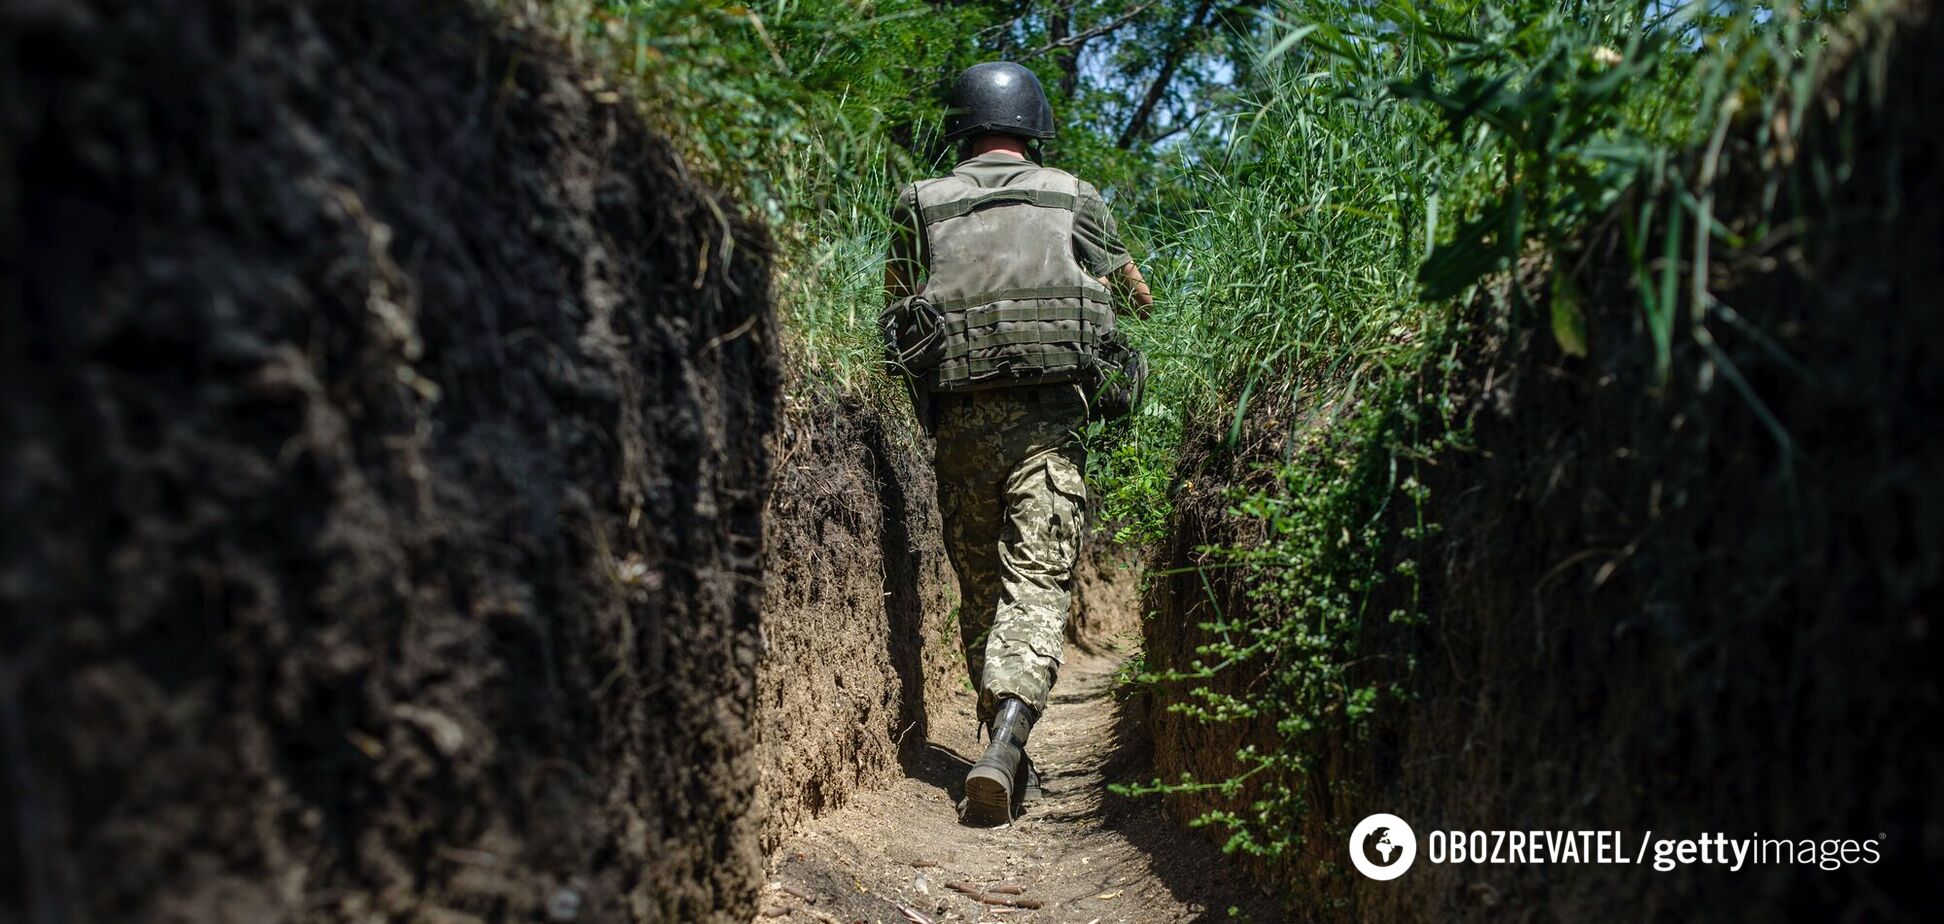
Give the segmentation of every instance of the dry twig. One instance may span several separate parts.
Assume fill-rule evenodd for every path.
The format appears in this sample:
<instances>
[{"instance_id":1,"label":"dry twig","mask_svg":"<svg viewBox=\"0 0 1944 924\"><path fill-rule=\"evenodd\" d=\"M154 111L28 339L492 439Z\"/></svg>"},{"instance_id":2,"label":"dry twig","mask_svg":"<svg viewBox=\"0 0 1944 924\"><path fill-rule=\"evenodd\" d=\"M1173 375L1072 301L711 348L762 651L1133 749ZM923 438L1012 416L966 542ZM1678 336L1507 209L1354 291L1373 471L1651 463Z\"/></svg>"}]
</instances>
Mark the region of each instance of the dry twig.
<instances>
[{"instance_id":1,"label":"dry twig","mask_svg":"<svg viewBox=\"0 0 1944 924\"><path fill-rule=\"evenodd\" d=\"M1076 47L1102 35L1115 31L1126 25L1154 4L1157 0L1147 0L1115 19L1072 36L1057 40L1023 55L1018 60L1024 61L1055 50Z\"/></svg>"},{"instance_id":2,"label":"dry twig","mask_svg":"<svg viewBox=\"0 0 1944 924\"><path fill-rule=\"evenodd\" d=\"M948 882L946 887L967 895L984 904L1033 910L1043 908L1043 902L1034 899L1014 898L996 894L990 894L980 887L964 882Z\"/></svg>"}]
</instances>

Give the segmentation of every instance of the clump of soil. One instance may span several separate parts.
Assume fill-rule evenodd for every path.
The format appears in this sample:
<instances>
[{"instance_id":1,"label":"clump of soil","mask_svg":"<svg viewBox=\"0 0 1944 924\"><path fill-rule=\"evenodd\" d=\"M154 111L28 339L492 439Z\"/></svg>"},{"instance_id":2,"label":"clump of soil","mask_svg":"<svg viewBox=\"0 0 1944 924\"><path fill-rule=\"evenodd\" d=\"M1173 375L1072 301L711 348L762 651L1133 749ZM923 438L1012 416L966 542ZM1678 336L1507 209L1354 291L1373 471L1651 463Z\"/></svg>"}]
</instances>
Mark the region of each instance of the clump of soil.
<instances>
[{"instance_id":1,"label":"clump of soil","mask_svg":"<svg viewBox=\"0 0 1944 924\"><path fill-rule=\"evenodd\" d=\"M1779 171L1775 237L1716 247L1708 288L1731 311L1707 319L1718 353L1678 326L1669 378L1659 381L1617 224L1563 255L1586 299L1591 356L1564 357L1547 333L1482 304L1457 352L1464 367L1448 380L1427 369L1429 387L1448 389L1472 425L1471 450L1445 453L1419 471L1432 491L1423 515L1443 529L1430 541L1391 550L1418 563L1423 629L1372 620L1357 645L1367 658L1352 684L1406 682L1410 700L1384 703L1373 725L1306 737L1315 758L1303 853L1266 873L1302 889L1316 917L1341 920L1629 917L1921 920L1936 896L1923 881L1944 857L1940 826L1940 691L1931 643L1944 565L1944 433L1931 424L1944 393L1934 240L1942 239L1944 74L1935 57L1944 29L1926 3L1902 5L1803 109L1811 121L1794 145L1773 144L1751 123L1729 142L1716 213L1727 227L1745 230L1768 204L1760 181ZM1878 841L1881 860L1833 870L1775 862L1745 868L1503 865L1416 865L1397 882L1371 882L1349 871L1344 838L1359 819L1376 810L1402 815L1418 832L1485 829L1615 829L1640 836ZM1184 770L1215 780L1234 772L1236 746L1277 743L1268 728L1199 726L1156 712L1157 759L1164 779ZM1147 655L1159 665L1184 665L1209 614L1193 574L1159 583ZM1221 501L1186 499L1177 512L1169 566L1190 565L1197 545L1247 543L1249 526L1224 516ZM1246 478L1252 459L1210 458L1198 484ZM1395 581L1366 607L1377 614L1409 601ZM1209 571L1227 605L1241 602L1239 583ZM1543 291L1524 316L1547 317ZM1189 809L1221 803L1205 793Z\"/></svg>"},{"instance_id":2,"label":"clump of soil","mask_svg":"<svg viewBox=\"0 0 1944 924\"><path fill-rule=\"evenodd\" d=\"M587 91L554 45L498 24L469 3L99 1L0 8L0 571L0 764L9 779L0 832L0 919L48 921L690 921L743 919L754 907L758 856L753 745L766 449L776 377L763 240L692 184L621 99Z\"/></svg>"}]
</instances>

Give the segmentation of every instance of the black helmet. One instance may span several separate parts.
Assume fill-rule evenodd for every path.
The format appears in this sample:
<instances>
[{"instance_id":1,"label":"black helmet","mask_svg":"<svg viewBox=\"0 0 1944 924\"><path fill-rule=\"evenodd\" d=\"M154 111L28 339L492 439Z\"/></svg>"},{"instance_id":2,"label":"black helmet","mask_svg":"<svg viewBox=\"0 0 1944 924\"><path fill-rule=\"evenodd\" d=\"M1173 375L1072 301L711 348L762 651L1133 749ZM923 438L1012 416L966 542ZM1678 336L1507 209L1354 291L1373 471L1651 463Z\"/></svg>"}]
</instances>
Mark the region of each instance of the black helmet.
<instances>
[{"instance_id":1,"label":"black helmet","mask_svg":"<svg viewBox=\"0 0 1944 924\"><path fill-rule=\"evenodd\" d=\"M1004 133L1032 139L1051 139L1055 134L1052 111L1037 77L1030 69L1012 62L990 62L972 66L959 75L950 94L944 140L951 141L982 133Z\"/></svg>"}]
</instances>

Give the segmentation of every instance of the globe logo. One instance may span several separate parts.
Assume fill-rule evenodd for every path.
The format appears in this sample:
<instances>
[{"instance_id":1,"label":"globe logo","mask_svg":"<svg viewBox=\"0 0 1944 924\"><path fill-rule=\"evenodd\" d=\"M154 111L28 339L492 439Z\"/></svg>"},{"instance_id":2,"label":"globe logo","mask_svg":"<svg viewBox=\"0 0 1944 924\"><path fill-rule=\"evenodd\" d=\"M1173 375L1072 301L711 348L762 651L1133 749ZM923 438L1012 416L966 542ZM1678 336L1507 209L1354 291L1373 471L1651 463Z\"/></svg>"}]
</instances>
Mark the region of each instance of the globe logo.
<instances>
[{"instance_id":1,"label":"globe logo","mask_svg":"<svg viewBox=\"0 0 1944 924\"><path fill-rule=\"evenodd\" d=\"M1402 875L1414 861L1417 847L1415 835L1409 825L1397 816L1378 812L1363 819L1352 831L1348 845L1352 862L1363 875L1375 880L1390 880Z\"/></svg>"},{"instance_id":2,"label":"globe logo","mask_svg":"<svg viewBox=\"0 0 1944 924\"><path fill-rule=\"evenodd\" d=\"M1388 827L1378 827L1365 837L1363 847L1365 858L1380 866L1388 866L1401 856L1401 852L1397 848Z\"/></svg>"}]
</instances>

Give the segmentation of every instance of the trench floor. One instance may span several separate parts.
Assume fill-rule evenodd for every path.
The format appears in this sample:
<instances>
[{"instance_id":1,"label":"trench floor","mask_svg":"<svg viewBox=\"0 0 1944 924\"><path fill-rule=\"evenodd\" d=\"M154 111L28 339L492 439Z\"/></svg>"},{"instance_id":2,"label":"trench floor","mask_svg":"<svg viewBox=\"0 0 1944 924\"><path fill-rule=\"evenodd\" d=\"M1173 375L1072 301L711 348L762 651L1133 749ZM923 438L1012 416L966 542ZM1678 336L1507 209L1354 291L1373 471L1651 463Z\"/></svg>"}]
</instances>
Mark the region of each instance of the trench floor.
<instances>
[{"instance_id":1,"label":"trench floor","mask_svg":"<svg viewBox=\"0 0 1944 924\"><path fill-rule=\"evenodd\" d=\"M998 924L1161 924L1226 921L1274 922L1287 919L1212 844L1163 818L1158 801L1112 795L1108 783L1153 779L1136 732L1128 733L1129 707L1114 697L1113 674L1121 661L1111 644L1097 653L1072 652L1029 749L1046 777L1047 797L1008 827L976 828L960 825L954 808L963 775L981 747L972 740L970 720L953 724L905 767L905 777L886 790L860 793L847 806L812 822L772 856L758 923L796 921L884 924L987 922ZM954 884L1003 900L1038 908L990 904L954 888Z\"/></svg>"}]
</instances>

